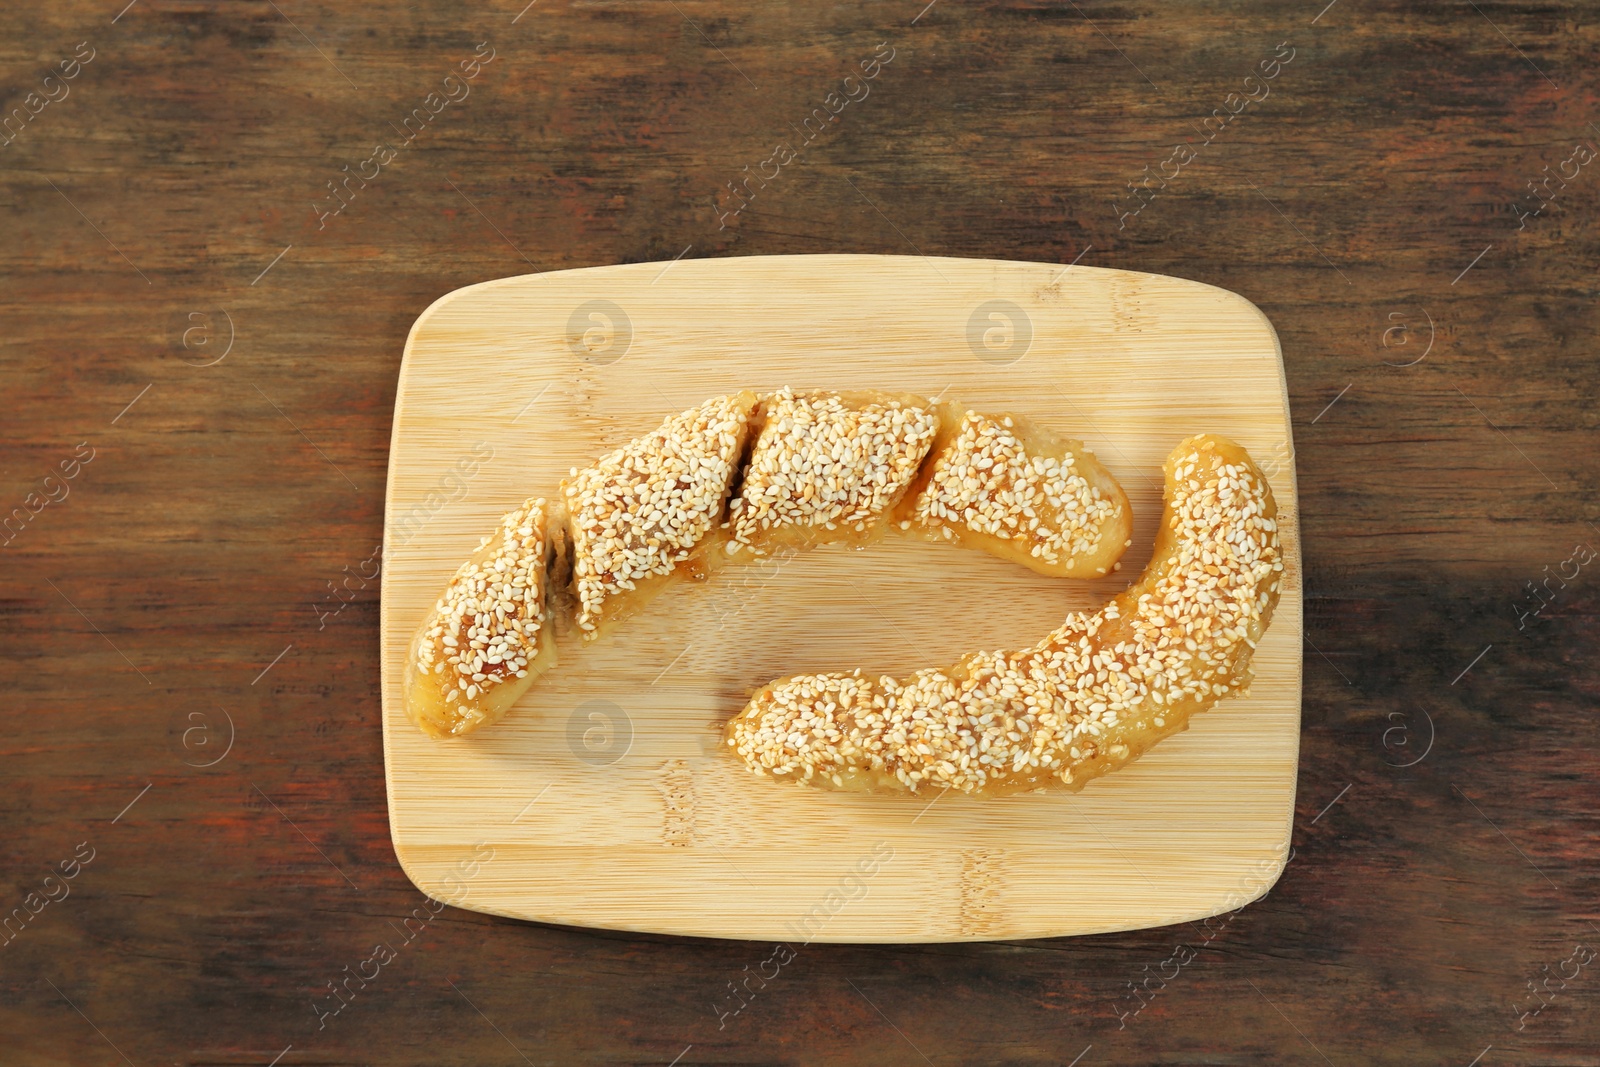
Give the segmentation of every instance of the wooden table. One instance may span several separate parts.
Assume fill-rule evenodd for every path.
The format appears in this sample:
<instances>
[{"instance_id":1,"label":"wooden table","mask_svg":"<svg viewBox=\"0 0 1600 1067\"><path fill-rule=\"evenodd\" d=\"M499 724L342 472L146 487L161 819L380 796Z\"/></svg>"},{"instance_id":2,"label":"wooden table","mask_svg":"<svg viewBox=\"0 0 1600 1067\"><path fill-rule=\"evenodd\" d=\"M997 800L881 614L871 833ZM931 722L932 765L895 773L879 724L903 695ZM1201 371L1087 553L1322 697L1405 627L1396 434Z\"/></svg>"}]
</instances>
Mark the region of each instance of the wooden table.
<instances>
[{"instance_id":1,"label":"wooden table","mask_svg":"<svg viewBox=\"0 0 1600 1067\"><path fill-rule=\"evenodd\" d=\"M3 507L12 517L0 555L10 698L2 796L7 935L0 953L0 1061L21 1064L1011 1063L1020 1064L1600 1064L1597 697L1595 276L1600 250L1598 144L1593 6L1232 4L1188 7L1039 2L780 5L609 3L324 5L119 1L13 7L5 41ZM850 250L1043 260L1171 273L1239 291L1269 314L1282 339L1293 405L1308 587L1304 734L1294 859L1267 898L1205 924L1061 941L912 947L808 946L735 1015L729 988L773 953L772 946L595 933L430 909L396 864L388 837L378 728L376 571L395 374L408 326L433 299L459 285L529 271L670 258ZM399 946L375 976L330 989L369 964L377 941Z\"/></svg>"}]
</instances>

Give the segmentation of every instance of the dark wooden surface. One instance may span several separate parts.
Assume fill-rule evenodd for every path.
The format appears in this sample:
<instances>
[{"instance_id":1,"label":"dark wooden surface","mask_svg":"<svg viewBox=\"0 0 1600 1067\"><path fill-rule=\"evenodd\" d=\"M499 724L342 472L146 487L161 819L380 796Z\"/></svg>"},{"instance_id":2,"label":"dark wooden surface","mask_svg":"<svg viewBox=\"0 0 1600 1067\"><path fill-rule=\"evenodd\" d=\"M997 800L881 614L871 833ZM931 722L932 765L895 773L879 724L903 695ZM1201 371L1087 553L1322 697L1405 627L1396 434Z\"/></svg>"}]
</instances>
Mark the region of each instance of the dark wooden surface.
<instances>
[{"instance_id":1,"label":"dark wooden surface","mask_svg":"<svg viewBox=\"0 0 1600 1067\"><path fill-rule=\"evenodd\" d=\"M22 1064L1201 1064L1599 1064L1600 939L1597 573L1573 546L1597 546L1595 291L1600 258L1600 163L1545 186L1543 212L1527 185L1599 139L1596 6L1373 2L1113 4L1092 0L792 5L635 2L341 5L108 0L7 6L0 65L5 110L68 93L12 127L0 154L3 506L29 515L0 551L7 725L0 761L0 903L29 919L0 950L0 1062ZM808 946L735 1017L714 1008L771 947L554 929L445 909L321 1030L314 1006L423 900L396 865L387 830L378 718L375 583L332 616L329 583L358 572L379 541L392 402L405 331L432 299L463 284L540 269L701 256L835 251L942 254L1084 263L1175 274L1242 292L1281 333L1294 417L1308 582L1305 708L1294 860L1269 896L1224 921L1062 941L910 947ZM882 41L895 51L869 91L725 226L726 184L766 158ZM337 217L317 221L329 181L358 166L483 41L495 58ZM1198 130L1283 42L1294 57L1135 217L1126 187ZM70 81L42 80L62 60L94 50Z\"/></svg>"}]
</instances>

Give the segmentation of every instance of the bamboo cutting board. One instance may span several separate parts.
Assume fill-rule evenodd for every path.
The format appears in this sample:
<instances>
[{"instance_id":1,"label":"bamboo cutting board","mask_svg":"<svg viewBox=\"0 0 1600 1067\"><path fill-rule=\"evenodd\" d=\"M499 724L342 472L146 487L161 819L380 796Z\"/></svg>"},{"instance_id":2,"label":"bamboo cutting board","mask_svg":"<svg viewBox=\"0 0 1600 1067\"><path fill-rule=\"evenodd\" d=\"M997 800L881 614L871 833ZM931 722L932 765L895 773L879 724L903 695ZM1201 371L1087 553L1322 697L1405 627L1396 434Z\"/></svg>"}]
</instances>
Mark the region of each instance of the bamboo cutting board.
<instances>
[{"instance_id":1,"label":"bamboo cutting board","mask_svg":"<svg viewBox=\"0 0 1600 1067\"><path fill-rule=\"evenodd\" d=\"M1266 892L1288 858L1300 727L1302 591L1293 455L1281 354L1271 325L1254 305L1225 290L1165 276L1046 264L865 254L691 260L575 270L486 282L445 295L420 316L409 335L397 393L387 502L382 600L383 723L391 830L399 862L423 893L474 910L540 921L638 931L778 941L902 942L1029 938L1180 923L1234 908ZM532 494L553 498L560 477L713 394L794 388L879 389L953 398L987 413L1020 413L1087 443L1127 489L1135 515L1134 541L1119 572L1092 582L1050 579L967 549L891 538L864 551L832 545L782 563L737 563L700 588L676 587L590 650L563 624L559 664L497 725L462 740L431 741L405 719L400 688L408 640L453 572L504 513ZM1268 474L1279 508L1286 568L1280 605L1256 656L1251 696L1225 701L1126 769L1092 782L1082 791L977 801L957 794L892 797L826 793L756 777L719 746L719 729L759 684L789 673L856 668L898 674L951 663L968 650L1030 647L1072 609L1094 608L1137 577L1151 553L1165 455L1195 432L1217 432L1241 442Z\"/></svg>"}]
</instances>

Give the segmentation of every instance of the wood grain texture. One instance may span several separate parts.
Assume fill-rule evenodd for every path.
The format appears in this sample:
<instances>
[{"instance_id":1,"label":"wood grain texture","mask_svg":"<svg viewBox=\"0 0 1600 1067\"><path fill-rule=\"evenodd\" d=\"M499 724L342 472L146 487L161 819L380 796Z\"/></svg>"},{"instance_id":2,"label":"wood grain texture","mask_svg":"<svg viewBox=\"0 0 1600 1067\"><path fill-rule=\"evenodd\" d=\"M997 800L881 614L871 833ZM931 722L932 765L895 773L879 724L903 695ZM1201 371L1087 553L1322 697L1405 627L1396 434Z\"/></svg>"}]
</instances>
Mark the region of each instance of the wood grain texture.
<instances>
[{"instance_id":1,"label":"wood grain texture","mask_svg":"<svg viewBox=\"0 0 1600 1067\"><path fill-rule=\"evenodd\" d=\"M505 3L115 2L6 6L0 105L8 115L84 40L97 54L0 154L1 512L10 514L86 441L95 457L0 550L0 619L10 700L0 773L0 867L9 915L86 841L96 857L0 951L1 1059L20 1064L754 1064L1383 1064L1600 1064L1596 972L1542 984L1600 924L1595 571L1557 578L1577 543L1595 544L1600 175L1586 165L1535 219L1528 183L1558 169L1600 118L1596 5L1369 1L1172 5L1032 0L933 4ZM1266 312L1282 343L1294 432L1305 567L1305 698L1292 859L1271 894L1240 912L1201 923L1078 938L915 946L809 945L773 974L771 945L577 930L445 909L433 917L395 859L384 792L376 581L397 375L408 328L434 299L461 286L531 270L812 251L917 254L1113 267L1191 279L1237 292ZM313 208L486 40L497 56L324 228ZM870 87L736 216L725 184L755 171L882 41L896 50ZM1129 220L1129 183L1154 173L1284 40L1296 53L1269 88ZM955 851L972 925L1005 897L1004 857ZM358 969L384 938L398 953L336 1016L327 983Z\"/></svg>"},{"instance_id":2,"label":"wood grain texture","mask_svg":"<svg viewBox=\"0 0 1600 1067\"><path fill-rule=\"evenodd\" d=\"M1060 936L1192 921L1242 906L1274 883L1288 856L1300 728L1301 570L1289 416L1277 339L1261 312L1235 294L1179 279L1095 268L927 257L815 255L729 258L546 273L475 285L437 300L411 329L400 377L390 461L381 617L386 768L391 829L401 863L424 893L453 900L444 878L479 853L494 855L457 902L496 915L625 930L774 941L912 942ZM1087 444L1128 491L1137 534L1119 573L1092 583L1051 579L970 550L891 539L861 550L844 547L726 568L702 586L676 586L595 647L581 648L568 618L557 623L559 659L497 727L445 744L424 736L405 716L402 676L412 637L448 578L504 513L534 494L555 499L561 477L713 395L786 386L940 395L989 414L1012 413ZM1260 458L1278 505L1285 566L1280 606L1253 662L1252 692L1196 717L1190 729L1083 793L985 800L956 796L877 797L805 791L754 776L717 742L716 725L739 712L753 689L786 674L858 668L901 676L984 649L1030 647L1072 610L1092 609L1137 579L1152 551L1166 454L1197 432L1221 433ZM459 492L439 493L465 455L488 454ZM887 850L868 883L855 866L877 846Z\"/></svg>"}]
</instances>

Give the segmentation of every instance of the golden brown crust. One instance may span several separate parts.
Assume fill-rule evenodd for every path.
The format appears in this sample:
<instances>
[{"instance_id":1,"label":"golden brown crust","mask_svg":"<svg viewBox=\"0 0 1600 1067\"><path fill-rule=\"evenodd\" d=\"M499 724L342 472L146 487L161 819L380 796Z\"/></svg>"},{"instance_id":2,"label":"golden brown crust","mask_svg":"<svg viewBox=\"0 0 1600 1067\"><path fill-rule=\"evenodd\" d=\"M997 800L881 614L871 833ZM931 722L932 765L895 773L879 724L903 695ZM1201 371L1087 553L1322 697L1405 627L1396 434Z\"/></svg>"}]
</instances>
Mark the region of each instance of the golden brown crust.
<instances>
[{"instance_id":1,"label":"golden brown crust","mask_svg":"<svg viewBox=\"0 0 1600 1067\"><path fill-rule=\"evenodd\" d=\"M1128 545L1132 526L1131 509L1122 487L1081 441L1056 435L1020 416L981 414L947 402L940 412L941 429L932 458L896 515L902 530L977 548L1053 577L1098 577L1111 571Z\"/></svg>"},{"instance_id":2,"label":"golden brown crust","mask_svg":"<svg viewBox=\"0 0 1600 1067\"><path fill-rule=\"evenodd\" d=\"M1276 605L1282 570L1274 502L1264 477L1242 448L1218 436L1199 436L1180 444L1166 462L1166 504L1153 557L1140 580L1096 613L1076 613L1031 650L970 654L949 671L926 669L905 680L849 674L812 674L782 679L763 687L727 729L727 743L753 770L827 788L916 791L925 786L996 796L1051 785L1079 789L1086 781L1124 765L1222 698L1248 685L1250 658Z\"/></svg>"},{"instance_id":3,"label":"golden brown crust","mask_svg":"<svg viewBox=\"0 0 1600 1067\"><path fill-rule=\"evenodd\" d=\"M538 676L554 664L554 644L549 635L546 599L551 548L545 500L534 498L505 516L494 534L485 537L472 557L457 570L444 592L418 630L409 649L403 686L407 714L424 732L436 737L460 736L497 721Z\"/></svg>"},{"instance_id":4,"label":"golden brown crust","mask_svg":"<svg viewBox=\"0 0 1600 1067\"><path fill-rule=\"evenodd\" d=\"M760 428L753 441L739 493L730 504L731 550L765 554L783 547L803 547L843 540L865 543L886 529L891 514L919 473L940 425L933 404L919 396L871 391L797 393L788 388L761 398Z\"/></svg>"},{"instance_id":5,"label":"golden brown crust","mask_svg":"<svg viewBox=\"0 0 1600 1067\"><path fill-rule=\"evenodd\" d=\"M576 602L575 622L587 643L664 590L672 581L700 577L718 554L713 552L731 485L738 471L757 397L748 391L715 398L666 420L656 431L638 438L561 482L562 498L571 535L573 592Z\"/></svg>"}]
</instances>

